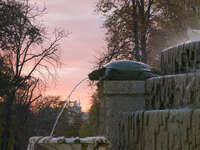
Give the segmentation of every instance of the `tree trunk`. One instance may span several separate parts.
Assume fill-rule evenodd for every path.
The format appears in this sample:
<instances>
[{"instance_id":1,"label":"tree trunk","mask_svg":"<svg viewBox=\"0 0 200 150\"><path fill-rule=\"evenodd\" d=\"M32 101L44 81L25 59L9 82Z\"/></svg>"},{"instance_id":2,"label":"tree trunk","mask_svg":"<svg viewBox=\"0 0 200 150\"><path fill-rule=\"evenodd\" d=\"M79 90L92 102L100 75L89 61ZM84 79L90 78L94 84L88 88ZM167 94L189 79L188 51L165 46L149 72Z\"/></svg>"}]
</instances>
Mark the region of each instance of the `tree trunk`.
<instances>
[{"instance_id":1,"label":"tree trunk","mask_svg":"<svg viewBox=\"0 0 200 150\"><path fill-rule=\"evenodd\" d=\"M137 0L137 5L139 9L139 13L141 17L141 26L142 24L141 31L141 40L140 38L141 43L140 41L141 47L141 56L142 54L141 58L142 56L141 60L142 62L147 63L147 53L146 49L147 35L147 31L149 27L149 23L150 15L151 17L150 11L153 1L151 0L149 0L146 12L145 9L145 1L143 0Z\"/></svg>"},{"instance_id":2,"label":"tree trunk","mask_svg":"<svg viewBox=\"0 0 200 150\"><path fill-rule=\"evenodd\" d=\"M138 61L140 61L139 49L139 45L138 32L138 28L137 13L137 8L136 1L134 0L132 0L132 6L133 10L132 14L133 24L133 33L134 45L135 43L132 53L132 58L134 58L134 53L135 55L135 59Z\"/></svg>"},{"instance_id":3,"label":"tree trunk","mask_svg":"<svg viewBox=\"0 0 200 150\"><path fill-rule=\"evenodd\" d=\"M140 0L140 3L138 3L139 10L141 18L141 26L142 24L141 31L141 53L142 57L141 55L141 60L143 63L147 63L147 59L146 48L146 36L147 32L146 27L147 29L147 24L146 20L147 21L146 19L144 7L145 7L144 0Z\"/></svg>"},{"instance_id":4,"label":"tree trunk","mask_svg":"<svg viewBox=\"0 0 200 150\"><path fill-rule=\"evenodd\" d=\"M146 45L146 31L143 31L141 34L141 48L142 56L141 60L143 63L147 63L147 58Z\"/></svg>"},{"instance_id":5,"label":"tree trunk","mask_svg":"<svg viewBox=\"0 0 200 150\"><path fill-rule=\"evenodd\" d=\"M5 102L5 124L3 125L3 129L4 129L2 133L1 148L1 150L12 150L14 146L14 141L13 141L14 139L11 130L14 130L11 128L12 122L13 107L15 95L15 91L12 91L9 95L6 101Z\"/></svg>"}]
</instances>

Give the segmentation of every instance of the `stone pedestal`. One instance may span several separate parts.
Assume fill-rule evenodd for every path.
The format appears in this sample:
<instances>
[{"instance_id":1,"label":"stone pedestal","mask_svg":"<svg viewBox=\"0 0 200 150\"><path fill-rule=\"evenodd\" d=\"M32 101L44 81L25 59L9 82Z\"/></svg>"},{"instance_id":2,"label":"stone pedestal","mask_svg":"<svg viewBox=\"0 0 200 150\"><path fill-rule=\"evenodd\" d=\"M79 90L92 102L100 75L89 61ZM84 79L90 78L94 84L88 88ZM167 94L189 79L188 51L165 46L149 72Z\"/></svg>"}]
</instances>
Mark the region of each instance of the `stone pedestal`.
<instances>
[{"instance_id":1,"label":"stone pedestal","mask_svg":"<svg viewBox=\"0 0 200 150\"><path fill-rule=\"evenodd\" d=\"M110 140L112 144L112 148L115 149L115 146L119 143L117 143L119 136L118 127L120 119L122 113L127 112L134 112L138 110L143 110L144 108L145 86L144 87L145 83L144 81L105 81L100 85L99 89L101 94L100 95L101 104L100 115L100 134L105 136Z\"/></svg>"}]
</instances>

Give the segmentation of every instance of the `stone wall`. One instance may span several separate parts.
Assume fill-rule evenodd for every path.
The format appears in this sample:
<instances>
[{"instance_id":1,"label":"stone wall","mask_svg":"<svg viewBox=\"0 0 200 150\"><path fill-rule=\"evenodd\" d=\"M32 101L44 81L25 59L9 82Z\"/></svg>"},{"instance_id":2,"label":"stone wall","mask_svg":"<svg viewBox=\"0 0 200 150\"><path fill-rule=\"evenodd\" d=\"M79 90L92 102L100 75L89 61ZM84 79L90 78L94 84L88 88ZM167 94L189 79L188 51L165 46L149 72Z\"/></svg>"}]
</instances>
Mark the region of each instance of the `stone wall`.
<instances>
[{"instance_id":1,"label":"stone wall","mask_svg":"<svg viewBox=\"0 0 200 150\"><path fill-rule=\"evenodd\" d=\"M145 107L147 110L156 109L177 108L187 106L194 106L192 107L200 106L200 72L194 72L196 73L192 73L173 75L169 75L158 77L152 78L146 81L146 92Z\"/></svg>"},{"instance_id":2,"label":"stone wall","mask_svg":"<svg viewBox=\"0 0 200 150\"><path fill-rule=\"evenodd\" d=\"M159 77L152 78L146 81L146 94L147 94L145 102L145 108L148 110L155 109L178 108L187 106L198 107L200 106L200 49L200 41L195 41L193 42L189 42L172 47L164 50L161 54L161 66L162 74L167 74Z\"/></svg>"},{"instance_id":3,"label":"stone wall","mask_svg":"<svg viewBox=\"0 0 200 150\"><path fill-rule=\"evenodd\" d=\"M120 140L118 146L119 150L200 150L200 109L190 109L185 109L158 110L150 111L138 111L134 113L125 114L120 124Z\"/></svg>"}]
</instances>

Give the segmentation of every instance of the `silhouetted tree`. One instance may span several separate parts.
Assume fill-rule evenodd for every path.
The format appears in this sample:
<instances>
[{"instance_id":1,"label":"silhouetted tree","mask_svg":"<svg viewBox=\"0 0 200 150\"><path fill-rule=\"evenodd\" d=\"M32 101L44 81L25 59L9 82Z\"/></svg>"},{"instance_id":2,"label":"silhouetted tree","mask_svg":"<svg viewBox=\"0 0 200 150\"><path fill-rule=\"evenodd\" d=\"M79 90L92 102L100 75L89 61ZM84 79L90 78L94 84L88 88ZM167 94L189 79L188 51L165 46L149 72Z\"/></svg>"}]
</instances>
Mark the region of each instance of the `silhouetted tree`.
<instances>
[{"instance_id":1,"label":"silhouetted tree","mask_svg":"<svg viewBox=\"0 0 200 150\"><path fill-rule=\"evenodd\" d=\"M30 5L28 0L21 1L9 0L0 0L0 53L2 58L6 57L6 63L9 64L10 73L9 78L9 82L11 84L4 94L5 111L2 120L4 120L0 134L1 140L0 146L1 150L11 150L15 149L16 141L19 141L21 137L16 134L19 133L17 126L17 119L15 119L17 115L15 113L19 113L18 106L20 106L20 110L22 115L23 115L25 111L28 111L32 103L42 96L39 89L40 83L40 79L35 77L34 78L34 73L44 73L44 69L51 74L50 66L54 67L58 62L59 58L57 53L59 46L59 42L64 36L63 32L55 31L55 38L51 41L46 35L45 28L37 21L37 17L42 14L45 10L40 10L36 7ZM24 120L21 115L19 119L20 124L22 124L28 120L27 115ZM24 108L22 112L22 107Z\"/></svg>"},{"instance_id":2,"label":"silhouetted tree","mask_svg":"<svg viewBox=\"0 0 200 150\"><path fill-rule=\"evenodd\" d=\"M34 106L35 114L35 125L36 123L35 130L35 135L42 136L49 136L52 129L57 116L61 110L63 106L63 101L61 101L59 97L50 96L48 97L42 98L38 101L36 102ZM75 137L79 136L79 129L82 123L82 113L76 112L72 112L68 110L68 107L66 107L63 112L61 117L57 124L56 129L54 133L55 136Z\"/></svg>"},{"instance_id":3,"label":"silhouetted tree","mask_svg":"<svg viewBox=\"0 0 200 150\"><path fill-rule=\"evenodd\" d=\"M100 107L100 102L98 96L98 92L96 91L91 97L91 102L92 104L89 110L89 117L88 121L85 121L81 126L79 132L79 134L81 137L96 136L100 134L99 128L100 124L100 110L101 112Z\"/></svg>"}]
</instances>

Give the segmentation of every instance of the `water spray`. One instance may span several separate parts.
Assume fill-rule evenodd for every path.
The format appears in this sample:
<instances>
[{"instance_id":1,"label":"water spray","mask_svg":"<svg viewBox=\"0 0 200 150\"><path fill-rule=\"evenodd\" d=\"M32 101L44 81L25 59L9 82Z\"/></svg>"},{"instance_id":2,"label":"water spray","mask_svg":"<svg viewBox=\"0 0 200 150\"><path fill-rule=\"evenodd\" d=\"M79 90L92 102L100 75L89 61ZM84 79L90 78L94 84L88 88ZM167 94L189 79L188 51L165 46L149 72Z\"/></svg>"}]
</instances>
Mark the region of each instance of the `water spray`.
<instances>
[{"instance_id":1,"label":"water spray","mask_svg":"<svg viewBox=\"0 0 200 150\"><path fill-rule=\"evenodd\" d=\"M52 137L54 132L59 119L61 116L65 108L68 103L68 101L73 93L79 85L83 82L88 79L88 77L83 79L77 84L76 84L68 96L65 103L64 104L60 112L56 118L56 119L51 132L50 135Z\"/></svg>"}]
</instances>

